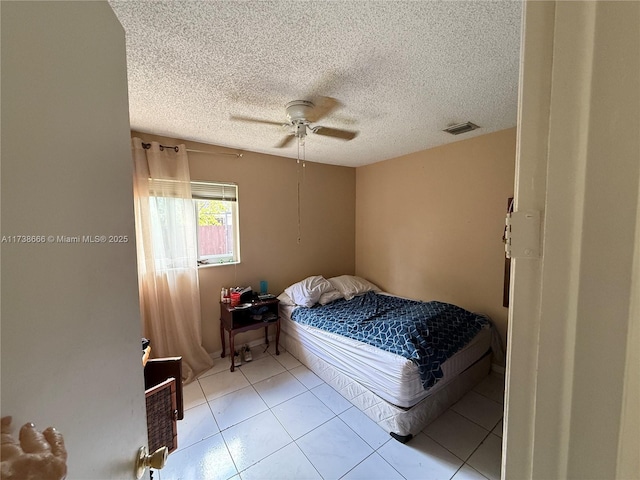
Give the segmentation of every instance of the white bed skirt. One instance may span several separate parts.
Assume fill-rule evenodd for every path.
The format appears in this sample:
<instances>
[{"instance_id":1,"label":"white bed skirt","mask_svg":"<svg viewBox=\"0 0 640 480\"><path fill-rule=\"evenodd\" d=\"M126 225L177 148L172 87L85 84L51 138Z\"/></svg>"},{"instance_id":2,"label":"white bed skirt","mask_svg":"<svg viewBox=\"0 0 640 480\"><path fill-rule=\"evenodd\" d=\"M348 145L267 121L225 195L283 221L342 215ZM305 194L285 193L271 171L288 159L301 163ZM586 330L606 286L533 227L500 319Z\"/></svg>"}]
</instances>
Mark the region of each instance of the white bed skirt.
<instances>
[{"instance_id":1,"label":"white bed skirt","mask_svg":"<svg viewBox=\"0 0 640 480\"><path fill-rule=\"evenodd\" d=\"M401 441L406 441L419 432L469 391L485 377L489 374L491 367L491 353L489 352L468 368L433 393L410 408L401 408L384 400L304 347L296 338L283 331L281 337L281 343L291 354L373 420L386 431L392 434Z\"/></svg>"}]
</instances>

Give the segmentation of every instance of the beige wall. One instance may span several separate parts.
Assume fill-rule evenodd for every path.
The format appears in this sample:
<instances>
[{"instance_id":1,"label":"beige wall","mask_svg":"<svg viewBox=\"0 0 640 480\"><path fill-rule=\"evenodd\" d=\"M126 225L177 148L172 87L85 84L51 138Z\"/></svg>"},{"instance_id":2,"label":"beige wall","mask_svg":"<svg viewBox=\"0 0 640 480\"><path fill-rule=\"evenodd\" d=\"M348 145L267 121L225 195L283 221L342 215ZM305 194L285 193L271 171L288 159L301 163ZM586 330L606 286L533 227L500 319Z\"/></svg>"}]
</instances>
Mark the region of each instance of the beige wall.
<instances>
[{"instance_id":1,"label":"beige wall","mask_svg":"<svg viewBox=\"0 0 640 480\"><path fill-rule=\"evenodd\" d=\"M260 280L268 280L270 293L279 294L289 285L310 275L322 274L326 277L342 274L353 274L355 267L355 169L307 162L304 168L293 159L244 151L243 157L189 153L191 180L206 180L238 183L239 189L240 242L241 263L237 265L200 267L203 345L211 353L221 349L219 329L219 299L221 286L250 285L257 290ZM132 132L145 141L156 140L168 144L185 143L190 149L221 152L236 152L221 147ZM297 184L300 178L301 216L301 240L298 244L298 223ZM244 342L260 338L260 330L238 335L236 342Z\"/></svg>"},{"instance_id":2,"label":"beige wall","mask_svg":"<svg viewBox=\"0 0 640 480\"><path fill-rule=\"evenodd\" d=\"M222 286L249 285L257 289L260 280L267 279L271 293L279 294L289 284L313 274L328 276L356 273L377 283L385 290L417 299L446 301L492 316L505 337L508 311L502 305L504 257L501 239L507 198L513 194L515 146L515 129L509 129L355 169L307 162L304 168L293 159L243 151L243 157L189 153L191 179L234 182L239 184L241 261L239 265L200 268L203 344L210 353L221 349L219 330L219 291ZM222 152L237 152L226 148L136 132L131 133L146 141L155 140L168 144L185 143L189 149ZM301 241L298 245L297 194L298 178L301 182ZM260 332L248 332L237 339L242 342L260 339Z\"/></svg>"},{"instance_id":3,"label":"beige wall","mask_svg":"<svg viewBox=\"0 0 640 480\"><path fill-rule=\"evenodd\" d=\"M504 249L501 241L507 200L513 193L516 138L516 129L508 129L358 168L356 174L356 273L371 280L386 291L418 299L450 302L471 310L486 313L495 320L504 338L507 326L507 309L502 306L504 259Z\"/></svg>"}]
</instances>

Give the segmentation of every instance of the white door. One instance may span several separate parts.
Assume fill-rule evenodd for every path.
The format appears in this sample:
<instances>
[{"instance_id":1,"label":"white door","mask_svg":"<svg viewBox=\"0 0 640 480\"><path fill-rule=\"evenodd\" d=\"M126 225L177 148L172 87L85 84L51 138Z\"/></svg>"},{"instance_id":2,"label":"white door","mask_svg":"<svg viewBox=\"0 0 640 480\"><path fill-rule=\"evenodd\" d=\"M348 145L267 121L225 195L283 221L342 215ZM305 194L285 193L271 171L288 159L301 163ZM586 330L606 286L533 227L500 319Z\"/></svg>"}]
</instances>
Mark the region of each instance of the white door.
<instances>
[{"instance_id":1,"label":"white door","mask_svg":"<svg viewBox=\"0 0 640 480\"><path fill-rule=\"evenodd\" d=\"M525 5L524 42L521 72L516 179L516 211L536 210L543 213L543 255L541 259L516 258L513 264L508 347L508 372L502 478L637 479L640 471L640 392L638 352L640 297L640 108L640 2L546 2L528 1Z\"/></svg>"},{"instance_id":2,"label":"white door","mask_svg":"<svg viewBox=\"0 0 640 480\"><path fill-rule=\"evenodd\" d=\"M1 332L2 416L13 415L14 428L31 421L40 429L54 425L64 436L68 453L68 479L134 479L134 460L138 448L146 444L146 430L135 248L124 31L106 2L1 2L2 81L1 248Z\"/></svg>"}]
</instances>

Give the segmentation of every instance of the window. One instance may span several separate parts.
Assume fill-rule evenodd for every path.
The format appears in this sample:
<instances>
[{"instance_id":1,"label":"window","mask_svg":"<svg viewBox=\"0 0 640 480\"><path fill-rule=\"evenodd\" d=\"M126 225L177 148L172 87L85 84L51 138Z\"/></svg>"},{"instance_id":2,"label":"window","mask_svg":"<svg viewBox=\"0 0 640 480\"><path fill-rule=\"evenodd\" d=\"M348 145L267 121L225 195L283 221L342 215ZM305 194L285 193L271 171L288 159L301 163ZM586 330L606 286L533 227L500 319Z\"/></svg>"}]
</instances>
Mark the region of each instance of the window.
<instances>
[{"instance_id":1,"label":"window","mask_svg":"<svg viewBox=\"0 0 640 480\"><path fill-rule=\"evenodd\" d=\"M191 186L196 222L196 232L198 251L198 263L210 265L240 263L238 216L238 193L237 185L208 182L192 182Z\"/></svg>"}]
</instances>

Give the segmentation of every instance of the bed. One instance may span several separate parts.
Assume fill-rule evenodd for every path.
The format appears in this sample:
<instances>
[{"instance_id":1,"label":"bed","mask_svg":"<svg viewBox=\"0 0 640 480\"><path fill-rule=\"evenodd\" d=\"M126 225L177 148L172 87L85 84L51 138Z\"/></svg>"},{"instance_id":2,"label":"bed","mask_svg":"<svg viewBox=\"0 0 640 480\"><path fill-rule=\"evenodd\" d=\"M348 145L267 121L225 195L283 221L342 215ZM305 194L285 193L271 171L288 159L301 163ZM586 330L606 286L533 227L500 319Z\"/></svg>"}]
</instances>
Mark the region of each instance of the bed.
<instances>
[{"instance_id":1,"label":"bed","mask_svg":"<svg viewBox=\"0 0 640 480\"><path fill-rule=\"evenodd\" d=\"M421 302L384 293L374 284L356 276L344 275L327 279L320 276L313 276L290 286L279 296L283 346L305 365L398 440L405 443L485 377L490 372L492 350L501 355L501 341L490 319L484 315L472 313L454 305L441 302Z\"/></svg>"}]
</instances>

